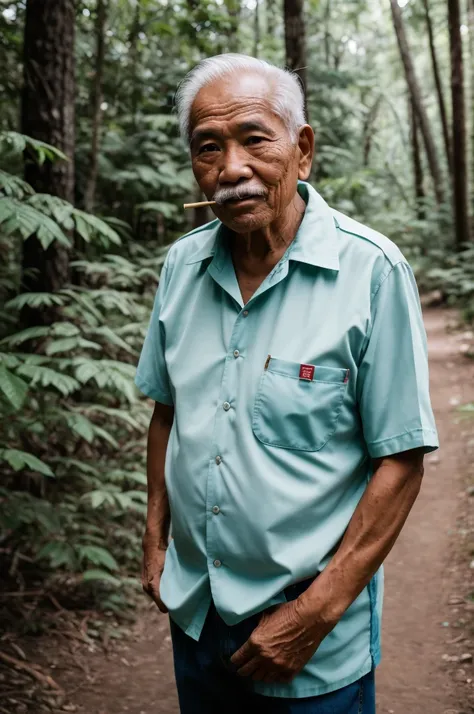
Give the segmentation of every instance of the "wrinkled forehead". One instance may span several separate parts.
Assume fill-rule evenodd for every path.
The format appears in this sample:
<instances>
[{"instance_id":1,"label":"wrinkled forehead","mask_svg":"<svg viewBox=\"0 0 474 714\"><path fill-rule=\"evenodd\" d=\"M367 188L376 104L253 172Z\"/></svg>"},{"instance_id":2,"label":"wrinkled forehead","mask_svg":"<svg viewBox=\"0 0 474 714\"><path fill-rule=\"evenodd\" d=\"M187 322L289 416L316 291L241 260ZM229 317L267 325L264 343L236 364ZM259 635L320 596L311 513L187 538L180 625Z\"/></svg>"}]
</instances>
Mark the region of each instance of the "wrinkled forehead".
<instances>
[{"instance_id":1,"label":"wrinkled forehead","mask_svg":"<svg viewBox=\"0 0 474 714\"><path fill-rule=\"evenodd\" d=\"M192 104L190 115L190 133L200 125L210 122L229 122L243 115L258 115L260 119L267 121L272 127L276 125L285 126L274 110L272 101L274 92L272 83L265 77L253 72L241 73L229 73L217 79L212 80L199 90Z\"/></svg>"}]
</instances>

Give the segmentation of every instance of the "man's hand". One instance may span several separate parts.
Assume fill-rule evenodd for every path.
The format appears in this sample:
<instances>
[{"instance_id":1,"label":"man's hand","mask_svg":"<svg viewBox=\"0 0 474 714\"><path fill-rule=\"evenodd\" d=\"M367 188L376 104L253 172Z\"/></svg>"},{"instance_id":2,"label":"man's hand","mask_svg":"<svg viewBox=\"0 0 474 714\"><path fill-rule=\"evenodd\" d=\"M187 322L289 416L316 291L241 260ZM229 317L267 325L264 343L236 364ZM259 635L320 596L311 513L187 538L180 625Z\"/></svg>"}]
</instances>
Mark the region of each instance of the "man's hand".
<instances>
[{"instance_id":1,"label":"man's hand","mask_svg":"<svg viewBox=\"0 0 474 714\"><path fill-rule=\"evenodd\" d=\"M164 567L166 552L160 545L159 538L152 535L147 531L144 536L143 541L143 550L142 571L141 576L143 589L152 599L157 605L159 609L162 613L169 612L160 597L160 583L161 577Z\"/></svg>"},{"instance_id":2,"label":"man's hand","mask_svg":"<svg viewBox=\"0 0 474 714\"><path fill-rule=\"evenodd\" d=\"M259 623L243 646L232 656L231 661L238 669L237 673L242 676L248 676L255 680L266 682L289 682L296 676L310 659L332 626L314 617L310 621L300 612L299 601L295 600L275 607L264 612Z\"/></svg>"}]
</instances>

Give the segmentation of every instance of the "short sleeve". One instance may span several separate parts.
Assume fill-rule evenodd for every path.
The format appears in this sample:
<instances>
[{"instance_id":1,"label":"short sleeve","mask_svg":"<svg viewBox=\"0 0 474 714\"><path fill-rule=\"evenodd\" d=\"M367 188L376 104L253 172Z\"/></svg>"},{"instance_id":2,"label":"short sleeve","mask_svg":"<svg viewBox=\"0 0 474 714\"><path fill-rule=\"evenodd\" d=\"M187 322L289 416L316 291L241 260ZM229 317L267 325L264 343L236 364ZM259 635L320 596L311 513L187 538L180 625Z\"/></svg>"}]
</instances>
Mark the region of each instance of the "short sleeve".
<instances>
[{"instance_id":1,"label":"short sleeve","mask_svg":"<svg viewBox=\"0 0 474 714\"><path fill-rule=\"evenodd\" d=\"M373 297L371 327L368 342L359 367L357 382L358 400L364 435L370 456L376 458L392 455L408 450L423 447L426 453L435 450L439 444L429 394L429 381L426 337L417 288L413 274L408 264L401 262L394 266L382 281Z\"/></svg>"},{"instance_id":2,"label":"short sleeve","mask_svg":"<svg viewBox=\"0 0 474 714\"><path fill-rule=\"evenodd\" d=\"M160 316L167 284L167 262L162 270L149 325L139 361L135 380L135 384L141 392L155 401L168 405L173 405L168 373L165 358L165 335Z\"/></svg>"}]
</instances>

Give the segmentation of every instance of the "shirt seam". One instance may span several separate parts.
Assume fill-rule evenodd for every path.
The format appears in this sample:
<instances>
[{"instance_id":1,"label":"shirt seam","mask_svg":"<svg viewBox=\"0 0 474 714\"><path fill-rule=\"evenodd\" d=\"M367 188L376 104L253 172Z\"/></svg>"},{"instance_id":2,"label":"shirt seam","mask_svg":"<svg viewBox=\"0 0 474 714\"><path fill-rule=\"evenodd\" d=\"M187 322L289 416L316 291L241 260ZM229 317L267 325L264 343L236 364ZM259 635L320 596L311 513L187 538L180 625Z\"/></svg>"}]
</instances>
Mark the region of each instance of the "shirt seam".
<instances>
[{"instance_id":1,"label":"shirt seam","mask_svg":"<svg viewBox=\"0 0 474 714\"><path fill-rule=\"evenodd\" d=\"M371 294L371 301L374 300L384 282L393 272L400 264L404 264L404 261L400 259L397 263L391 264L389 268L384 272L380 278L378 283L374 289Z\"/></svg>"},{"instance_id":2,"label":"shirt seam","mask_svg":"<svg viewBox=\"0 0 474 714\"><path fill-rule=\"evenodd\" d=\"M436 430L427 428L420 427L412 430L403 432L386 438L373 441L367 442L367 445L371 446L383 443L403 437L408 436L412 434L421 432L424 433L438 434Z\"/></svg>"},{"instance_id":3,"label":"shirt seam","mask_svg":"<svg viewBox=\"0 0 474 714\"><path fill-rule=\"evenodd\" d=\"M160 395L168 400L173 401L171 393L163 390L154 386L147 380L143 378L137 373L135 380L136 385L141 391L141 386L145 387L152 395L154 399L154 394Z\"/></svg>"}]
</instances>

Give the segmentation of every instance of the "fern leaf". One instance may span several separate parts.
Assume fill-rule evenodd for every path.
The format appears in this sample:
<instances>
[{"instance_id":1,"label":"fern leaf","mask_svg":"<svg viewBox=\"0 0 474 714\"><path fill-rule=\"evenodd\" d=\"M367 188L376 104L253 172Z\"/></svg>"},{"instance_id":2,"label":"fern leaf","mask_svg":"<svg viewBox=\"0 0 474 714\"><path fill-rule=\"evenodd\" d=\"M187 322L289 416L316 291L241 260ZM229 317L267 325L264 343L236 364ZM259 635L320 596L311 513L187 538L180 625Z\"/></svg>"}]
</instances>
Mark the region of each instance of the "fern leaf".
<instances>
[{"instance_id":1,"label":"fern leaf","mask_svg":"<svg viewBox=\"0 0 474 714\"><path fill-rule=\"evenodd\" d=\"M92 508L96 509L105 504L113 506L114 504L114 497L110 492L102 490L96 489L98 490L91 491L83 495L81 500L86 501L90 501Z\"/></svg>"},{"instance_id":2,"label":"fern leaf","mask_svg":"<svg viewBox=\"0 0 474 714\"><path fill-rule=\"evenodd\" d=\"M61 322L54 323L52 330L55 336L67 337L71 337L80 335L80 329L73 323L65 321Z\"/></svg>"},{"instance_id":3,"label":"fern leaf","mask_svg":"<svg viewBox=\"0 0 474 714\"><path fill-rule=\"evenodd\" d=\"M97 335L104 336L109 343L118 347L131 354L135 354L135 350L129 345L120 337L114 332L106 325L100 327L93 330L93 334Z\"/></svg>"},{"instance_id":4,"label":"fern leaf","mask_svg":"<svg viewBox=\"0 0 474 714\"><path fill-rule=\"evenodd\" d=\"M31 379L31 387L39 383L44 387L52 386L65 396L67 396L78 390L80 386L79 382L71 376L62 373L48 367L31 364L23 364L17 371L18 374Z\"/></svg>"},{"instance_id":5,"label":"fern leaf","mask_svg":"<svg viewBox=\"0 0 474 714\"><path fill-rule=\"evenodd\" d=\"M66 416L68 425L74 432L91 444L94 440L95 425L91 421L81 414L76 413L72 413Z\"/></svg>"},{"instance_id":6,"label":"fern leaf","mask_svg":"<svg viewBox=\"0 0 474 714\"><path fill-rule=\"evenodd\" d=\"M50 356L59 353L68 352L77 348L90 349L101 351L102 347L98 344L80 337L66 337L68 338L57 339L47 345L46 354Z\"/></svg>"},{"instance_id":7,"label":"fern leaf","mask_svg":"<svg viewBox=\"0 0 474 714\"><path fill-rule=\"evenodd\" d=\"M19 155L23 153L26 148L30 149L36 157L39 163L42 164L46 158L53 160L57 159L68 160L65 154L53 146L41 141L32 138L14 131L4 131L0 133L0 146L5 153L6 152Z\"/></svg>"},{"instance_id":8,"label":"fern leaf","mask_svg":"<svg viewBox=\"0 0 474 714\"><path fill-rule=\"evenodd\" d=\"M121 245L121 239L117 232L110 227L106 222L97 217L75 208L72 214L75 224L76 230L86 242L90 242L93 238L102 239L105 245L111 243L117 245Z\"/></svg>"},{"instance_id":9,"label":"fern leaf","mask_svg":"<svg viewBox=\"0 0 474 714\"><path fill-rule=\"evenodd\" d=\"M14 199L3 197L0 200L0 227L5 235L19 235L25 240L34 234L36 235L42 246L46 250L51 243L56 239L60 244L70 247L70 241L53 220L26 203L22 203Z\"/></svg>"},{"instance_id":10,"label":"fern leaf","mask_svg":"<svg viewBox=\"0 0 474 714\"><path fill-rule=\"evenodd\" d=\"M99 569L90 569L85 571L83 575L83 579L85 582L102 581L114 586L115 588L119 588L122 584L120 579L116 578L106 571Z\"/></svg>"},{"instance_id":11,"label":"fern leaf","mask_svg":"<svg viewBox=\"0 0 474 714\"><path fill-rule=\"evenodd\" d=\"M54 305L58 305L60 306L64 304L63 298L58 294L46 292L30 292L21 294L9 301L6 305L7 308L20 310L27 306L32 308L47 307Z\"/></svg>"},{"instance_id":12,"label":"fern leaf","mask_svg":"<svg viewBox=\"0 0 474 714\"><path fill-rule=\"evenodd\" d=\"M75 469L79 472L85 474L89 476L97 476L100 474L100 470L96 467L91 464L81 461L77 459L66 457L54 457L51 459L53 463L57 463L59 466L63 466L70 472Z\"/></svg>"},{"instance_id":13,"label":"fern leaf","mask_svg":"<svg viewBox=\"0 0 474 714\"><path fill-rule=\"evenodd\" d=\"M55 196L48 194L35 194L28 199L27 203L42 213L47 215L53 219L66 230L72 230L74 227L74 222L72 218L74 207L68 202Z\"/></svg>"},{"instance_id":14,"label":"fern leaf","mask_svg":"<svg viewBox=\"0 0 474 714\"><path fill-rule=\"evenodd\" d=\"M7 196L20 199L27 195L34 193L33 188L27 183L19 177L11 174L4 171L0 170L0 190Z\"/></svg>"},{"instance_id":15,"label":"fern leaf","mask_svg":"<svg viewBox=\"0 0 474 714\"><path fill-rule=\"evenodd\" d=\"M49 477L54 477L54 474L50 467L38 458L27 452L15 449L0 449L0 459L7 462L15 471L19 471L25 468L32 470Z\"/></svg>"},{"instance_id":16,"label":"fern leaf","mask_svg":"<svg viewBox=\"0 0 474 714\"><path fill-rule=\"evenodd\" d=\"M141 431L144 426L127 411L126 410L107 407L98 404L96 405L92 405L83 410L86 413L95 413L104 414L109 417L120 421L129 426L134 430Z\"/></svg>"},{"instance_id":17,"label":"fern leaf","mask_svg":"<svg viewBox=\"0 0 474 714\"><path fill-rule=\"evenodd\" d=\"M94 425L95 435L102 438L102 439L110 444L113 448L118 449L119 445L112 435L100 426Z\"/></svg>"},{"instance_id":18,"label":"fern leaf","mask_svg":"<svg viewBox=\"0 0 474 714\"><path fill-rule=\"evenodd\" d=\"M14 369L21 363L17 356L9 353L0 353L0 364L1 364L8 369Z\"/></svg>"},{"instance_id":19,"label":"fern leaf","mask_svg":"<svg viewBox=\"0 0 474 714\"><path fill-rule=\"evenodd\" d=\"M28 328L12 335L7 336L0 341L0 344L5 344L9 346L15 346L23 343L29 340L47 336L50 332L50 328L47 326L40 326Z\"/></svg>"},{"instance_id":20,"label":"fern leaf","mask_svg":"<svg viewBox=\"0 0 474 714\"><path fill-rule=\"evenodd\" d=\"M102 547L91 545L86 545L77 547L78 555L81 561L86 560L91 562L92 564L105 567L109 570L116 571L119 567L117 562L113 556L109 551Z\"/></svg>"},{"instance_id":21,"label":"fern leaf","mask_svg":"<svg viewBox=\"0 0 474 714\"><path fill-rule=\"evenodd\" d=\"M19 377L10 372L3 364L0 364L0 389L15 410L19 410L22 406L25 400L28 389L28 385Z\"/></svg>"},{"instance_id":22,"label":"fern leaf","mask_svg":"<svg viewBox=\"0 0 474 714\"><path fill-rule=\"evenodd\" d=\"M150 201L142 204L139 204L136 208L136 210L149 211L156 212L162 214L166 218L172 218L176 216L178 209L176 205L162 201Z\"/></svg>"},{"instance_id":23,"label":"fern leaf","mask_svg":"<svg viewBox=\"0 0 474 714\"><path fill-rule=\"evenodd\" d=\"M83 319L90 325L102 324L103 320L103 317L99 310L97 310L92 301L91 301L86 293L82 292L78 289L74 289L62 289L61 294L67 296L76 302L79 306L83 308Z\"/></svg>"}]
</instances>

